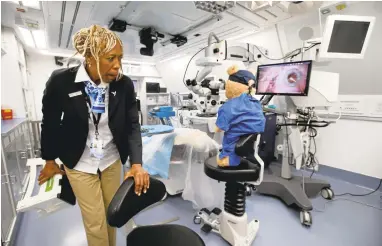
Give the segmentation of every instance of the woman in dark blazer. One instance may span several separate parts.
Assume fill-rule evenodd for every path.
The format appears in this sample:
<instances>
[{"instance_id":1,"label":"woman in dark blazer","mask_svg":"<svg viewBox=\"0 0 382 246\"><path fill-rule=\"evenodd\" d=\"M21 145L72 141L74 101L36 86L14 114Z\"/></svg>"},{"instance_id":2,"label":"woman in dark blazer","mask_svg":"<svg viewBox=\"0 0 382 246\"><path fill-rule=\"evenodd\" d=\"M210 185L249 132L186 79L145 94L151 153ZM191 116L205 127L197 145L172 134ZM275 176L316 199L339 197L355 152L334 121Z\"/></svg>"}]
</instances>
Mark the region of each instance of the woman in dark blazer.
<instances>
[{"instance_id":1,"label":"woman in dark blazer","mask_svg":"<svg viewBox=\"0 0 382 246\"><path fill-rule=\"evenodd\" d=\"M57 70L53 72L46 85L43 97L41 144L42 158L47 161L39 177L40 185L59 173L67 175L80 207L89 246L116 246L116 230L108 226L106 220L106 210L113 197L120 185L122 166L128 159L131 165L130 171L125 174L125 178L132 176L136 182L135 191L138 196L149 188L149 175L142 167L142 144L139 120L133 84L129 78L121 73L121 60L123 56L123 44L117 35L109 30L100 26L95 25L82 29L73 36L73 45L80 54L84 56L85 62L77 67ZM61 171L54 160L59 159L64 163L65 172Z\"/></svg>"}]
</instances>

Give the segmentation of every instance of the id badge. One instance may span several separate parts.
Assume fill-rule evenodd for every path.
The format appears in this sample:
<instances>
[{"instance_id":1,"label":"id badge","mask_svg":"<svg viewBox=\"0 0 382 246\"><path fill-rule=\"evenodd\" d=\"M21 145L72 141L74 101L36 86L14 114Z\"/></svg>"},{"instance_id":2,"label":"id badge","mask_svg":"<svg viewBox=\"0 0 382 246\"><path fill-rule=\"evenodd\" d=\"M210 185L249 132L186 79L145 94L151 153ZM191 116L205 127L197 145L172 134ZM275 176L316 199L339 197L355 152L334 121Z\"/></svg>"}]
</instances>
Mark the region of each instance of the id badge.
<instances>
[{"instance_id":1,"label":"id badge","mask_svg":"<svg viewBox=\"0 0 382 246\"><path fill-rule=\"evenodd\" d=\"M98 159L102 159L104 156L104 151L103 140L99 139L93 139L92 143L91 141L90 150L91 156L96 158Z\"/></svg>"}]
</instances>

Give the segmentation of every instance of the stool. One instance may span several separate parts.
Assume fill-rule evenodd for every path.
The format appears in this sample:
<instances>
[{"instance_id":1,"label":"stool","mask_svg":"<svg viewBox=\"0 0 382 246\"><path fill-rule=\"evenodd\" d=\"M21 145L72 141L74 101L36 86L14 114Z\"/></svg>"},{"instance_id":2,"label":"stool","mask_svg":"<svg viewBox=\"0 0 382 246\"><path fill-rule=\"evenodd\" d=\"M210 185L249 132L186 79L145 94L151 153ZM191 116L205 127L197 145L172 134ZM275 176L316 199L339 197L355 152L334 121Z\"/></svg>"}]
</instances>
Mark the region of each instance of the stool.
<instances>
[{"instance_id":1,"label":"stool","mask_svg":"<svg viewBox=\"0 0 382 246\"><path fill-rule=\"evenodd\" d=\"M194 218L194 223L198 224L203 223L202 230L206 232L212 231L219 234L228 242L232 245L250 246L255 238L259 227L259 220L252 220L249 224L247 221L247 215L245 211L245 204L247 188L252 187L261 183L263 176L264 168L264 164L258 153L258 148L260 141L260 133L242 136L236 146L235 151L241 158L241 162L239 166L235 167L219 167L217 163L216 156L208 159L204 165L205 174L209 177L218 181L226 182L225 189L225 194L224 209L222 212L219 208L215 208L211 211L205 208L199 211Z\"/></svg>"}]
</instances>

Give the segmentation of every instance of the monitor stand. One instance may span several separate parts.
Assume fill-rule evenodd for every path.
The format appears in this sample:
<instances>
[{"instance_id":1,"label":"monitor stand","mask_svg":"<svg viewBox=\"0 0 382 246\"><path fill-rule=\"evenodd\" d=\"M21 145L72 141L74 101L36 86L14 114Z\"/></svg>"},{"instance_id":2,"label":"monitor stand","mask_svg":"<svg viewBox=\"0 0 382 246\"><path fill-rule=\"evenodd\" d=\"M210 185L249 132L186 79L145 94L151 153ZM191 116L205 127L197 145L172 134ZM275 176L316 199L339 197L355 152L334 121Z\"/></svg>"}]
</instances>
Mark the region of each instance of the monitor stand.
<instances>
[{"instance_id":1,"label":"monitor stand","mask_svg":"<svg viewBox=\"0 0 382 246\"><path fill-rule=\"evenodd\" d=\"M294 205L300 208L300 220L303 225L310 226L312 223L312 217L309 211L313 209L311 201L308 199L317 196L321 192L322 196L327 199L333 199L333 192L330 188L330 184L324 180L320 180L307 177L297 176L293 176L288 159L288 155L285 151L288 143L286 140L288 134L284 134L284 151L281 168L279 164L271 164L267 171L265 169L262 183L256 187L257 192L261 194L273 196L280 198L286 205L290 206Z\"/></svg>"}]
</instances>

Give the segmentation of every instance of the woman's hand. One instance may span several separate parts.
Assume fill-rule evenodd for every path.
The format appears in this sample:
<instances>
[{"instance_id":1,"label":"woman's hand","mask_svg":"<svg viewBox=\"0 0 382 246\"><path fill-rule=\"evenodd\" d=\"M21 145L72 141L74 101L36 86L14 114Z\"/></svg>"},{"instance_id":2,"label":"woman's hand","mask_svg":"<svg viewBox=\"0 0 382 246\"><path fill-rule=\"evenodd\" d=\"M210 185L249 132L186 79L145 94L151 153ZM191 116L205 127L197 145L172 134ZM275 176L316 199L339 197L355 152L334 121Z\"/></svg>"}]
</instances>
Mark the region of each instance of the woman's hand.
<instances>
[{"instance_id":1,"label":"woman's hand","mask_svg":"<svg viewBox=\"0 0 382 246\"><path fill-rule=\"evenodd\" d=\"M41 171L38 179L39 183L39 185L41 185L57 174L65 175L65 172L59 168L59 165L54 161L47 161L44 167Z\"/></svg>"},{"instance_id":2,"label":"woman's hand","mask_svg":"<svg viewBox=\"0 0 382 246\"><path fill-rule=\"evenodd\" d=\"M150 182L149 178L149 174L143 169L141 164L133 164L131 168L128 172L125 173L124 179L126 179L130 177L133 177L135 182L135 192L139 197L141 194L143 190L143 193L146 193L149 188Z\"/></svg>"}]
</instances>

